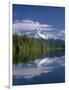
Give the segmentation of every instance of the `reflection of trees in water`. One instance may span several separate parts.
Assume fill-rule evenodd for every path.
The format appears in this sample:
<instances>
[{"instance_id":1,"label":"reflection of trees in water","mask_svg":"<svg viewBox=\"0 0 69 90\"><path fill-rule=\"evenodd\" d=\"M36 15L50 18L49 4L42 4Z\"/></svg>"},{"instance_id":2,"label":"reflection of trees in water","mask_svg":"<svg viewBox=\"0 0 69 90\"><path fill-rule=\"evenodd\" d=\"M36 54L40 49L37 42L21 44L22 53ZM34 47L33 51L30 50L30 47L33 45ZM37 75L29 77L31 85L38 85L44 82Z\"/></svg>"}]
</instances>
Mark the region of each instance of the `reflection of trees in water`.
<instances>
[{"instance_id":1,"label":"reflection of trees in water","mask_svg":"<svg viewBox=\"0 0 69 90\"><path fill-rule=\"evenodd\" d=\"M15 59L13 63L16 63L14 64L19 63L25 63L23 64L29 63L35 60L36 59L41 59L45 57L59 57L63 55L64 55L64 50L54 50L56 51L52 51L45 53L47 54L41 53L40 55L36 54L32 54L28 53L27 55L22 53L20 53L13 58Z\"/></svg>"},{"instance_id":2,"label":"reflection of trees in water","mask_svg":"<svg viewBox=\"0 0 69 90\"><path fill-rule=\"evenodd\" d=\"M38 58L42 58L47 56L51 57L55 55L59 56L60 55L64 52L64 48L63 50L64 46L62 43L62 45L48 42L48 41L40 39L30 38L26 36L20 36L14 35L13 38L13 63L20 63L18 62L24 63L28 63L32 61L33 60L37 59Z\"/></svg>"}]
</instances>

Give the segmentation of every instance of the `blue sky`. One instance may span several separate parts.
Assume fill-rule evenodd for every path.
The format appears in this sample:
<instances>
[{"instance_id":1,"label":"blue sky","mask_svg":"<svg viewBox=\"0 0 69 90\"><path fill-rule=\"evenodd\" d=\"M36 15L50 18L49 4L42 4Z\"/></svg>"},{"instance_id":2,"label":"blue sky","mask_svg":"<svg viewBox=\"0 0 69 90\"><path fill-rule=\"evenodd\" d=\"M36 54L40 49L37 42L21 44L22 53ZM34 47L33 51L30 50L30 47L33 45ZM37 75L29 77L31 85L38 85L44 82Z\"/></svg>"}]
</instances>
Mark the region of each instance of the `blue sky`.
<instances>
[{"instance_id":1,"label":"blue sky","mask_svg":"<svg viewBox=\"0 0 69 90\"><path fill-rule=\"evenodd\" d=\"M52 31L57 31L59 33L60 32L64 32L65 28L65 8L63 7L58 7L44 6L38 6L26 5L22 5L14 4L13 7L13 28L14 30L20 32L18 31L23 32L21 31L26 29L26 30L30 29L31 30L35 29L38 24L40 28L40 29L44 29L45 32L45 30ZM60 38L64 38L64 33L61 37L60 35Z\"/></svg>"}]
</instances>

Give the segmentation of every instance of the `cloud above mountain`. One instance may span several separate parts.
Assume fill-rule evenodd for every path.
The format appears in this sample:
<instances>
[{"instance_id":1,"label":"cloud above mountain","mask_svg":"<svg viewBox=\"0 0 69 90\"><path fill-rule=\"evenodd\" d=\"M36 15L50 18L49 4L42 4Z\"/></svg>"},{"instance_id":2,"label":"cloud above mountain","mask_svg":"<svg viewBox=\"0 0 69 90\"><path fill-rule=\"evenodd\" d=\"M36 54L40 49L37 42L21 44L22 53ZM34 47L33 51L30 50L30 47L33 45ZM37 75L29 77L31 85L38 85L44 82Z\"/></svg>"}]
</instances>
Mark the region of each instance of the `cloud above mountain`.
<instances>
[{"instance_id":1,"label":"cloud above mountain","mask_svg":"<svg viewBox=\"0 0 69 90\"><path fill-rule=\"evenodd\" d=\"M64 40L64 30L58 30L55 28L54 27L54 26L47 24L40 23L40 22L27 19L23 20L15 20L15 22L13 24L13 32L19 33L28 32L36 32L36 28L38 28L40 31L48 33L48 37L51 38L60 39L60 38Z\"/></svg>"},{"instance_id":2,"label":"cloud above mountain","mask_svg":"<svg viewBox=\"0 0 69 90\"><path fill-rule=\"evenodd\" d=\"M51 25L45 24L41 24L40 22L34 21L27 19L23 20L16 20L14 24L13 23L13 28L16 32L20 30L34 30L38 27L40 29L47 30L51 30L52 29Z\"/></svg>"}]
</instances>

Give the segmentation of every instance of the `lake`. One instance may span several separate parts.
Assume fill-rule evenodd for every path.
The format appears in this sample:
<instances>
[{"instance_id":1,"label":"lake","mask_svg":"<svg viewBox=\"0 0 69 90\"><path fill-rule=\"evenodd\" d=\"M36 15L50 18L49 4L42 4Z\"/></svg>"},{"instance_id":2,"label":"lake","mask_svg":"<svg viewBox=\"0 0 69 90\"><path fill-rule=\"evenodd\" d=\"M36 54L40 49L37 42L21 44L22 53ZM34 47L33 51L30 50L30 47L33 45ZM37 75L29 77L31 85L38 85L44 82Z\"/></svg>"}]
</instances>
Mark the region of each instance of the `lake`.
<instances>
[{"instance_id":1,"label":"lake","mask_svg":"<svg viewBox=\"0 0 69 90\"><path fill-rule=\"evenodd\" d=\"M29 60L29 62L23 63L24 62L19 62L15 64L13 64L13 85L26 85L37 84L41 84L56 83L61 83L65 82L65 56L64 51L60 51L61 50L54 52L55 53L49 52L49 54L45 56L45 55L41 57L37 58L34 60Z\"/></svg>"}]
</instances>

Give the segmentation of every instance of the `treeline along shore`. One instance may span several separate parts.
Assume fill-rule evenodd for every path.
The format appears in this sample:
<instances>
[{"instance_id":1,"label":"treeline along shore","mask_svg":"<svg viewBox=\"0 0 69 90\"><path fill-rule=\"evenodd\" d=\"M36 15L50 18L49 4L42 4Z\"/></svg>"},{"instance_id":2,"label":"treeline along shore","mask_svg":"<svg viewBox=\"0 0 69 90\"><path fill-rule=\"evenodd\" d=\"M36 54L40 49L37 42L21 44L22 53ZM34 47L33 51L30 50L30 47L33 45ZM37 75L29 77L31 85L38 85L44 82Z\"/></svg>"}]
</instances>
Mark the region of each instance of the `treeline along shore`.
<instances>
[{"instance_id":1,"label":"treeline along shore","mask_svg":"<svg viewBox=\"0 0 69 90\"><path fill-rule=\"evenodd\" d=\"M28 62L32 60L34 60L40 57L47 56L48 56L49 52L56 52L60 50L60 51L64 51L65 49L65 44L63 43L56 43L56 41L55 40L51 41L47 40L44 40L40 38L27 37L29 36L23 35L20 36L16 34L14 35L13 36L13 62L14 64L17 63L21 62L24 63Z\"/></svg>"}]
</instances>

